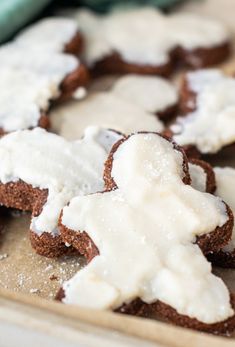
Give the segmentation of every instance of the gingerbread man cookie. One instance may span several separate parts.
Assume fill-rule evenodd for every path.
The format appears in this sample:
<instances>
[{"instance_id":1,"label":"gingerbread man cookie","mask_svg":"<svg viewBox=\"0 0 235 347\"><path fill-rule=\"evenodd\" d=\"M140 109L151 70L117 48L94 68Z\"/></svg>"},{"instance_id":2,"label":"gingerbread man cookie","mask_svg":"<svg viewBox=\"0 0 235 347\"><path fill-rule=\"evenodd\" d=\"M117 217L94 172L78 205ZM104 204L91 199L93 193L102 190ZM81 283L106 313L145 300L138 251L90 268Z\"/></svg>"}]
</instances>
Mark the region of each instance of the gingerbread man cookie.
<instances>
[{"instance_id":1,"label":"gingerbread man cookie","mask_svg":"<svg viewBox=\"0 0 235 347\"><path fill-rule=\"evenodd\" d=\"M77 30L77 26L74 21L65 19L46 19L35 25L35 30L25 29L26 41L30 43L29 37L38 45L26 45L23 39L18 39L0 47L1 84L0 129L1 134L16 130L31 128L36 126L49 127L49 119L46 117L52 102L69 98L76 92L78 88L86 85L88 80L88 74L86 69L74 55L65 53L67 42L70 46L70 41ZM26 35L28 30L31 34L31 30L35 33L35 40L33 40L32 35ZM78 50L80 43L76 40ZM57 32L53 31L57 28ZM62 29L63 34L60 34Z\"/></svg>"},{"instance_id":2,"label":"gingerbread man cookie","mask_svg":"<svg viewBox=\"0 0 235 347\"><path fill-rule=\"evenodd\" d=\"M183 85L181 103L181 108L185 114L181 117L178 117L174 123L170 128L173 134L173 139L180 145L190 149L194 148L201 154L215 154L225 147L235 142L235 79L224 75L221 71L214 69L206 69L195 72L191 72L187 74Z\"/></svg>"},{"instance_id":3,"label":"gingerbread man cookie","mask_svg":"<svg viewBox=\"0 0 235 347\"><path fill-rule=\"evenodd\" d=\"M86 42L84 57L86 64L97 73L138 73L168 75L173 69L174 64L178 61L196 68L210 65L218 63L224 60L229 55L230 49L230 36L225 26L219 22L210 19L206 17L186 13L169 15L165 15L159 12L156 8L145 7L121 11L115 11L105 16L97 15L87 10L79 10L76 14L72 13L72 16L76 18L84 34Z\"/></svg>"},{"instance_id":4,"label":"gingerbread man cookie","mask_svg":"<svg viewBox=\"0 0 235 347\"><path fill-rule=\"evenodd\" d=\"M10 133L0 139L0 156L1 160L0 177L0 203L5 206L33 212L30 229L31 243L38 253L50 257L57 256L65 252L67 248L62 241L57 227L58 219L61 210L72 197L104 190L102 175L104 162L113 143L119 139L120 135L114 132L93 127L86 129L84 138L73 142L69 142L59 136L38 128Z\"/></svg>"},{"instance_id":5,"label":"gingerbread man cookie","mask_svg":"<svg viewBox=\"0 0 235 347\"><path fill-rule=\"evenodd\" d=\"M104 177L107 191L72 199L62 212L60 226L62 237L83 252L89 261L88 265L63 285L63 303L76 304L86 307L116 310L128 306L131 313L131 303L139 298L151 309L169 320L178 324L206 331L226 333L235 328L234 304L230 299L230 294L222 280L212 274L211 266L203 254L211 250L221 248L223 242L227 243L231 236L233 220L231 211L220 198L196 190L189 185L190 181L187 159L179 147L156 133L138 133L121 140L114 145L105 166Z\"/></svg>"},{"instance_id":6,"label":"gingerbread man cookie","mask_svg":"<svg viewBox=\"0 0 235 347\"><path fill-rule=\"evenodd\" d=\"M128 134L133 132L145 130L150 131L162 131L164 127L159 118L163 121L167 120L176 113L178 101L178 94L176 89L173 84L164 79L159 77L133 75L129 74L116 80L110 90L103 92L91 92L83 101L72 101L64 105L60 105L51 112L52 128L55 123L54 129L66 138L73 140L80 137L86 127L92 125L108 128L115 129L123 133Z\"/></svg>"},{"instance_id":7,"label":"gingerbread man cookie","mask_svg":"<svg viewBox=\"0 0 235 347\"><path fill-rule=\"evenodd\" d=\"M35 71L25 68L20 68L20 69L4 66L0 68L1 76L0 86L2 91L0 97L0 133L3 134L17 130L31 128L38 126L45 128L49 127L49 121L48 114L52 101L62 97L63 98L71 92L69 79L70 77L64 79L64 76L75 67L76 70L77 60L74 61L72 56L63 56L63 57L57 56L58 65L62 65L60 71L56 71L56 67L53 69L54 71L46 73L35 73ZM80 82L85 78L86 80L86 72L79 68ZM56 59L52 62L56 65ZM61 79L64 82L60 83ZM52 58L53 54L49 57Z\"/></svg>"}]
</instances>

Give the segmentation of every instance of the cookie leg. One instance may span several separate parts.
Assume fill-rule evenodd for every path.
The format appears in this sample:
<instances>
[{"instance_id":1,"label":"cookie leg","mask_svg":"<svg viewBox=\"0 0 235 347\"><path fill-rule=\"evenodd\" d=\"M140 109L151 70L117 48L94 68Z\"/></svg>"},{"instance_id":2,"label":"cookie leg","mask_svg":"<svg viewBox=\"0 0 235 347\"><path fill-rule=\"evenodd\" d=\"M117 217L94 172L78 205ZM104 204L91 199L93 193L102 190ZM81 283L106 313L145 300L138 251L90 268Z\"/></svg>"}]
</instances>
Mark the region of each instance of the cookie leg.
<instances>
[{"instance_id":1,"label":"cookie leg","mask_svg":"<svg viewBox=\"0 0 235 347\"><path fill-rule=\"evenodd\" d=\"M99 254L99 252L93 241L91 239L85 232L77 232L70 229L66 227L60 222L59 225L60 232L62 240L67 243L71 244L78 252L86 258L87 262L90 262L95 256Z\"/></svg>"},{"instance_id":2,"label":"cookie leg","mask_svg":"<svg viewBox=\"0 0 235 347\"><path fill-rule=\"evenodd\" d=\"M175 309L164 303L160 301L156 301L158 302L149 305L151 310L152 310L152 314L156 315L160 318L162 318L167 321L180 326L192 329L219 335L227 335L231 334L234 330L235 326L235 315L221 322L210 324L206 324L201 322L194 318L191 318L187 316L179 314ZM235 297L231 293L231 304L233 309L235 309Z\"/></svg>"}]
</instances>

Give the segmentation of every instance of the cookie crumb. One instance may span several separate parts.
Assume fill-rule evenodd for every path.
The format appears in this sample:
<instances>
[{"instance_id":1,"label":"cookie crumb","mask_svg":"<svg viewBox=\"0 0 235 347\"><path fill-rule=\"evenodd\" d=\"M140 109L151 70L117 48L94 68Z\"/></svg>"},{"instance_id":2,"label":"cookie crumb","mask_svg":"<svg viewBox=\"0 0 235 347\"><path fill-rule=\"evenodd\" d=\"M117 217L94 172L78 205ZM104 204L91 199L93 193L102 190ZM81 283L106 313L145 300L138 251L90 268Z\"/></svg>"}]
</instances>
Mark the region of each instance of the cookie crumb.
<instances>
[{"instance_id":1,"label":"cookie crumb","mask_svg":"<svg viewBox=\"0 0 235 347\"><path fill-rule=\"evenodd\" d=\"M0 261L6 259L9 255L6 253L2 254L0 254Z\"/></svg>"},{"instance_id":2,"label":"cookie crumb","mask_svg":"<svg viewBox=\"0 0 235 347\"><path fill-rule=\"evenodd\" d=\"M40 290L36 288L32 288L32 290L31 288L29 292L32 294L39 293L40 291Z\"/></svg>"},{"instance_id":3,"label":"cookie crumb","mask_svg":"<svg viewBox=\"0 0 235 347\"><path fill-rule=\"evenodd\" d=\"M48 271L53 269L53 267L50 263L45 269L45 271Z\"/></svg>"},{"instance_id":4,"label":"cookie crumb","mask_svg":"<svg viewBox=\"0 0 235 347\"><path fill-rule=\"evenodd\" d=\"M19 286L23 286L24 278L23 274L19 274L18 277L18 282Z\"/></svg>"},{"instance_id":5,"label":"cookie crumb","mask_svg":"<svg viewBox=\"0 0 235 347\"><path fill-rule=\"evenodd\" d=\"M51 281L56 280L58 280L58 277L57 276L53 274L53 276L52 274L49 278Z\"/></svg>"}]
</instances>

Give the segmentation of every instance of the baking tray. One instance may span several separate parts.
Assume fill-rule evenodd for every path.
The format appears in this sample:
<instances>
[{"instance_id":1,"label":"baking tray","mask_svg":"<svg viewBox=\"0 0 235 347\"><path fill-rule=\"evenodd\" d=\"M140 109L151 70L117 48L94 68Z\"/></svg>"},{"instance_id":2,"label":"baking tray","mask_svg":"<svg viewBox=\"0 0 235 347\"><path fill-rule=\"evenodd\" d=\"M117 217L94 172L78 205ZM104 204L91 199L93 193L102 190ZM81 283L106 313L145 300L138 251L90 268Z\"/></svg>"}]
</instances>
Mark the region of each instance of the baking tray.
<instances>
[{"instance_id":1,"label":"baking tray","mask_svg":"<svg viewBox=\"0 0 235 347\"><path fill-rule=\"evenodd\" d=\"M160 346L184 347L209 347L234 346L235 340L235 335L229 338L214 336L177 327L154 320L133 317L110 312L96 311L73 306L69 306L53 301L54 297L64 280L68 279L85 264L83 258L75 257L63 257L59 259L48 259L35 254L30 245L28 235L30 220L30 215L15 212L2 217L5 226L0 232L0 322L9 322L18 326L25 326L39 332L45 332L50 335L59 335L63 342L67 333L62 333L63 329L70 329L69 338L80 342L85 330L90 337L94 335L102 340L106 339L107 345L115 345L114 341L118 338L117 332L125 337L130 342L126 346L139 345L139 340L152 346L152 341ZM235 271L227 269L215 269L214 271L223 278L232 291L235 291ZM115 78L111 77L96 80L91 87L92 90L102 90L107 89ZM235 153L226 151L216 160L212 160L214 164L235 166L235 162L227 159ZM235 60L233 56L231 60L221 66L225 72L231 73L235 71ZM60 118L55 116L52 119L52 130L60 131ZM183 73L177 73L173 79L174 83L179 84ZM131 336L136 339L134 345Z\"/></svg>"}]
</instances>

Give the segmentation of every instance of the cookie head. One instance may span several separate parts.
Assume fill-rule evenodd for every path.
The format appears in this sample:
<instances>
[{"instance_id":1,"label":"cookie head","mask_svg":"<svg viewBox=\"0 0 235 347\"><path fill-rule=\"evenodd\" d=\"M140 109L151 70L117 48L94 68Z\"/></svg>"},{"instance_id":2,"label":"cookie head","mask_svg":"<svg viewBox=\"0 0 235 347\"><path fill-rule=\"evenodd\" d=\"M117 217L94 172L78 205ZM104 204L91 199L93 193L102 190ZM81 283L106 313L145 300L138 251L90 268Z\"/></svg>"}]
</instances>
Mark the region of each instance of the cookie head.
<instances>
[{"instance_id":1,"label":"cookie head","mask_svg":"<svg viewBox=\"0 0 235 347\"><path fill-rule=\"evenodd\" d=\"M128 141L124 141L113 155L111 174L118 188L122 190L124 194L128 194L131 192L136 192L143 190L134 189L132 187L139 187L148 185L150 189L165 181L173 184L174 180L181 180L187 173L187 167L184 167L182 162L183 154L179 151L172 151L172 144L159 136L159 141L155 141L156 134L147 133L129 137ZM186 166L186 162L183 164ZM147 191L145 188L143 191Z\"/></svg>"},{"instance_id":2,"label":"cookie head","mask_svg":"<svg viewBox=\"0 0 235 347\"><path fill-rule=\"evenodd\" d=\"M211 272L211 266L196 243L196 237L211 233L217 228L223 228L229 220L225 205L222 200L209 194L197 191L189 185L188 166L184 163L186 159L180 149L163 137L155 133L137 133L113 146L106 168L116 185L115 189L82 197L73 198L68 206L63 209L60 228L66 227L76 232L85 231L93 241L100 252L89 264L63 285L65 296L62 301L100 309L116 309L125 303L128 303L139 297L146 303L150 304L159 301L169 305L181 314L208 324L222 321L233 315L233 310L230 304L229 292L224 283ZM231 224L229 232L231 236Z\"/></svg>"}]
</instances>

